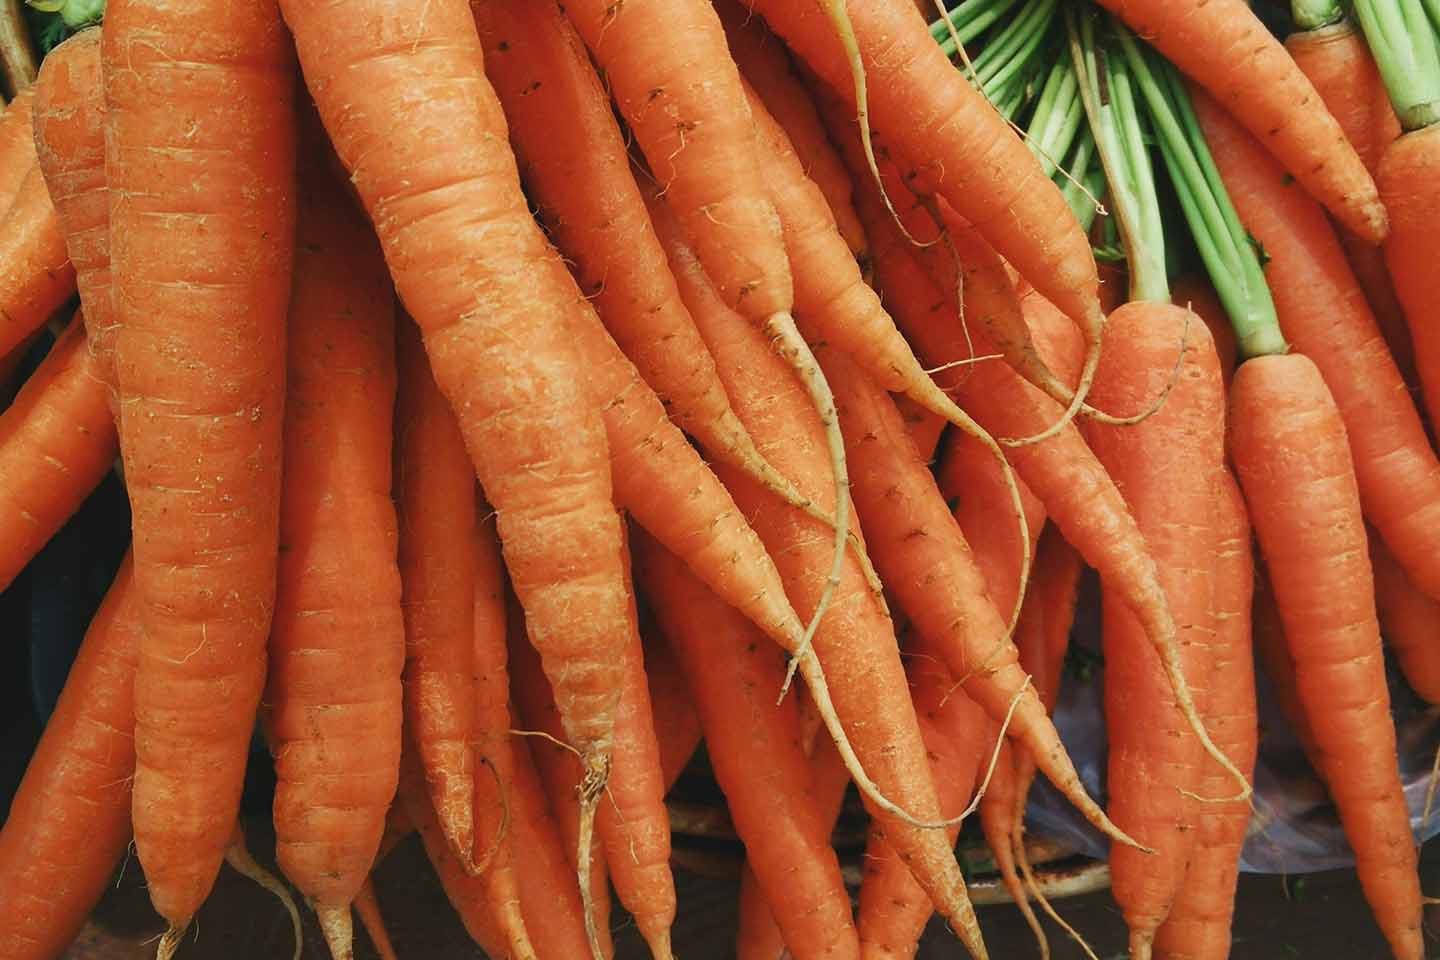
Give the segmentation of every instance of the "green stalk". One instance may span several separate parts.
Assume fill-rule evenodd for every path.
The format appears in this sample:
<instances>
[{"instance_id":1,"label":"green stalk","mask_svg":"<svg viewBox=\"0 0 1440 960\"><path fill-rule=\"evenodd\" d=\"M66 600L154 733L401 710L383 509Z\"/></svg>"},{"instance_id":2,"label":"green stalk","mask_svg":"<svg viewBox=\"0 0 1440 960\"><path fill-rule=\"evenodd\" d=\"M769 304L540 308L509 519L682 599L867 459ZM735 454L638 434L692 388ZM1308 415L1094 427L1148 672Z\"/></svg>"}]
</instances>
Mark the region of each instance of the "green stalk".
<instances>
[{"instance_id":1,"label":"green stalk","mask_svg":"<svg viewBox=\"0 0 1440 960\"><path fill-rule=\"evenodd\" d=\"M930 22L930 33L948 57L954 57L958 53L951 30L952 25L962 43L969 44L975 40L1021 0L967 0L948 12L946 17Z\"/></svg>"},{"instance_id":2,"label":"green stalk","mask_svg":"<svg viewBox=\"0 0 1440 960\"><path fill-rule=\"evenodd\" d=\"M1355 0L1355 12L1377 64L1402 127L1408 131L1418 130L1440 120L1440 51L1437 47L1436 27L1427 16L1426 4L1434 14L1438 8L1434 0L1422 5L1422 0Z\"/></svg>"},{"instance_id":3,"label":"green stalk","mask_svg":"<svg viewBox=\"0 0 1440 960\"><path fill-rule=\"evenodd\" d=\"M990 41L985 46L974 60L976 75L985 92L991 96L1012 81L1031 63L1047 32L1055 11L1057 0L1028 0L1025 9Z\"/></svg>"},{"instance_id":4,"label":"green stalk","mask_svg":"<svg viewBox=\"0 0 1440 960\"><path fill-rule=\"evenodd\" d=\"M1042 88L1027 128L1026 142L1039 161L1047 176L1053 176L1083 126L1084 107L1079 94L1079 86L1073 66L1064 58L1059 58L1053 65Z\"/></svg>"},{"instance_id":5,"label":"green stalk","mask_svg":"<svg viewBox=\"0 0 1440 960\"><path fill-rule=\"evenodd\" d=\"M1094 16L1082 16L1069 9L1065 12L1075 70L1079 79L1084 105L1109 187L1109 206L1113 209L1129 264L1131 300L1169 302L1170 296L1166 269L1164 227L1161 219L1151 160L1144 142L1144 131L1126 58L1106 54L1096 41Z\"/></svg>"},{"instance_id":6,"label":"green stalk","mask_svg":"<svg viewBox=\"0 0 1440 960\"><path fill-rule=\"evenodd\" d=\"M1105 179L1103 171L1095 162L1096 156L1095 139L1087 127L1081 131L1070 158L1065 167L1065 174L1059 178L1059 186L1062 194L1085 232L1089 232L1098 213L1097 199L1105 189Z\"/></svg>"},{"instance_id":7,"label":"green stalk","mask_svg":"<svg viewBox=\"0 0 1440 960\"><path fill-rule=\"evenodd\" d=\"M1147 107L1150 118L1185 217L1211 279L1236 332L1240 351L1247 357L1288 352L1253 239L1245 232L1209 151L1188 94L1175 67L1139 44L1134 35L1117 23L1115 27L1119 41Z\"/></svg>"},{"instance_id":8,"label":"green stalk","mask_svg":"<svg viewBox=\"0 0 1440 960\"><path fill-rule=\"evenodd\" d=\"M1340 21L1344 15L1344 11L1339 0L1292 0L1291 6L1292 18L1300 30L1314 30Z\"/></svg>"}]
</instances>

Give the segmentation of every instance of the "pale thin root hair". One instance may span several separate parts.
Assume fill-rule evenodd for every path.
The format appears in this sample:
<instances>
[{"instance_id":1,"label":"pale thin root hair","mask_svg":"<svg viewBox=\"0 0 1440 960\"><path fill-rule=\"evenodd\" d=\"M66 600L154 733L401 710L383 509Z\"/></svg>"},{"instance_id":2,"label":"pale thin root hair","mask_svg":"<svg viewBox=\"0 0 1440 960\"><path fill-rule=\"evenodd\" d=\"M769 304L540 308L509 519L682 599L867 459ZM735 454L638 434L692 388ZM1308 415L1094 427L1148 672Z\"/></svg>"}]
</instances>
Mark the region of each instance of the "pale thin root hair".
<instances>
[{"instance_id":1,"label":"pale thin root hair","mask_svg":"<svg viewBox=\"0 0 1440 960\"><path fill-rule=\"evenodd\" d=\"M1034 898L1041 906L1042 910L1074 940L1091 960L1099 960L1093 949L1081 934L1057 912L1044 893L1034 874L1023 840L1023 823L1015 837L1016 861L1020 868L1026 886Z\"/></svg>"},{"instance_id":2,"label":"pale thin root hair","mask_svg":"<svg viewBox=\"0 0 1440 960\"><path fill-rule=\"evenodd\" d=\"M1049 960L1050 950L1048 939L1042 926L1031 906L1022 880L1016 871L1015 849L1016 845L1013 822L1007 821L1004 825L1003 845L1007 848L1008 857L1003 857L996 851L992 849L996 865L1000 872L1003 884L1012 897L1015 905L1021 914L1035 939L1041 960ZM985 831L988 841L990 831Z\"/></svg>"},{"instance_id":3,"label":"pale thin root hair","mask_svg":"<svg viewBox=\"0 0 1440 960\"><path fill-rule=\"evenodd\" d=\"M249 852L241 826L237 823L229 845L225 852L225 861L235 870L278 898L289 915L293 926L294 942L293 960L300 960L303 950L303 933L300 915L294 900L284 883L257 862Z\"/></svg>"},{"instance_id":4,"label":"pale thin root hair","mask_svg":"<svg viewBox=\"0 0 1440 960\"><path fill-rule=\"evenodd\" d=\"M178 926L170 924L159 938L156 956L156 960L172 960L180 945L188 924Z\"/></svg>"},{"instance_id":5,"label":"pale thin root hair","mask_svg":"<svg viewBox=\"0 0 1440 960\"><path fill-rule=\"evenodd\" d=\"M573 746L544 731L516 729L512 728L507 732L513 736L534 737L548 741L553 745L569 752L583 761L583 757L579 750Z\"/></svg>"},{"instance_id":6,"label":"pale thin root hair","mask_svg":"<svg viewBox=\"0 0 1440 960\"><path fill-rule=\"evenodd\" d=\"M932 368L925 369L925 373L932 376L954 368L974 365L983 362L1004 359L1004 355L999 353L977 355L962 359L948 362Z\"/></svg>"},{"instance_id":7,"label":"pale thin root hair","mask_svg":"<svg viewBox=\"0 0 1440 960\"><path fill-rule=\"evenodd\" d=\"M1028 673L1020 688L1013 696L1002 723L997 733L995 744L988 763L985 775L972 798L971 802L959 816L947 822L945 826L955 826L960 825L977 810L990 784L998 764L1007 733L1015 712L1023 698L1024 692L1031 686L1032 678Z\"/></svg>"},{"instance_id":8,"label":"pale thin root hair","mask_svg":"<svg viewBox=\"0 0 1440 960\"><path fill-rule=\"evenodd\" d=\"M579 798L579 816L576 867L586 933L593 960L605 960L595 919L595 906L590 885L595 821L599 799L608 787L609 769L609 757L581 757L586 773L576 788Z\"/></svg>"},{"instance_id":9,"label":"pale thin root hair","mask_svg":"<svg viewBox=\"0 0 1440 960\"><path fill-rule=\"evenodd\" d=\"M1432 813L1438 785L1440 787L1440 747L1437 747L1432 764L1431 772L1429 776L1422 816L1422 829L1428 826Z\"/></svg>"}]
</instances>

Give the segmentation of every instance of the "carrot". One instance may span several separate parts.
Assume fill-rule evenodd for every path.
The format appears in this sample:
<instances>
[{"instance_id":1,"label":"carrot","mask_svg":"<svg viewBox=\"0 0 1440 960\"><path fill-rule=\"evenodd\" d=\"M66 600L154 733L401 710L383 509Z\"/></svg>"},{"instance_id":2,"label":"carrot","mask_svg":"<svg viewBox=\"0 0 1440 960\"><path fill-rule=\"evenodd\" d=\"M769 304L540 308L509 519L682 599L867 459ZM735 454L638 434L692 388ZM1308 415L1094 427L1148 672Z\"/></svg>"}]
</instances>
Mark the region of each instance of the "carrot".
<instances>
[{"instance_id":1,"label":"carrot","mask_svg":"<svg viewBox=\"0 0 1440 960\"><path fill-rule=\"evenodd\" d=\"M1238 362L1238 347L1235 333L1211 283L1200 274L1190 274L1171 282L1172 303L1188 309L1207 327L1219 358L1223 382L1228 384L1232 378Z\"/></svg>"},{"instance_id":2,"label":"carrot","mask_svg":"<svg viewBox=\"0 0 1440 960\"><path fill-rule=\"evenodd\" d=\"M19 0L6 0L0 10L0 68L11 94L21 93L35 80L37 67L37 58L25 20Z\"/></svg>"},{"instance_id":3,"label":"carrot","mask_svg":"<svg viewBox=\"0 0 1440 960\"><path fill-rule=\"evenodd\" d=\"M267 682L267 728L277 776L274 810L277 863L315 909L333 957L351 956L350 908L375 859L388 808L395 794L401 745L401 672L405 659L406 625L401 609L401 578L396 563L397 520L391 497L392 415L396 390L394 297L374 235L332 177L318 129L308 136L300 168L295 270L288 326L287 394L279 560ZM471 483L462 449L462 477Z\"/></svg>"},{"instance_id":4,"label":"carrot","mask_svg":"<svg viewBox=\"0 0 1440 960\"><path fill-rule=\"evenodd\" d=\"M1269 680L1269 685L1283 716L1300 743L1313 769L1323 779L1321 756L1311 726L1300 701L1294 660L1285 635L1285 630L1268 575L1257 561L1257 569L1252 610L1252 636L1257 659Z\"/></svg>"},{"instance_id":5,"label":"carrot","mask_svg":"<svg viewBox=\"0 0 1440 960\"><path fill-rule=\"evenodd\" d=\"M6 894L0 901L0 952L12 960L48 960L65 952L105 890L131 838L130 787L135 760L133 739L133 683L140 640L138 596L132 587L131 564L127 558L90 626L60 696L13 800L0 833L0 876L5 877Z\"/></svg>"},{"instance_id":6,"label":"carrot","mask_svg":"<svg viewBox=\"0 0 1440 960\"><path fill-rule=\"evenodd\" d=\"M1292 33L1285 41L1286 49L1310 81L1373 177L1386 147L1400 135L1400 126L1377 68L1362 35L1353 22L1343 18L1337 22ZM1383 250L1344 229L1339 234L1345 254L1407 383L1416 383L1413 347L1401 308L1387 270Z\"/></svg>"},{"instance_id":7,"label":"carrot","mask_svg":"<svg viewBox=\"0 0 1440 960\"><path fill-rule=\"evenodd\" d=\"M84 324L76 320L70 324L0 417L0 530L0 587L8 586L34 556L67 521L111 469L117 453L117 439L104 388L96 376L94 360L87 350Z\"/></svg>"},{"instance_id":8,"label":"carrot","mask_svg":"<svg viewBox=\"0 0 1440 960\"><path fill-rule=\"evenodd\" d=\"M796 957L859 957L860 949L827 824L821 822L813 806L809 771L801 743L798 707L794 697L775 705L773 696L785 673L781 655L754 627L692 577L677 560L649 538L635 538L636 572L685 674L705 732L709 757L737 831L746 846L747 860L789 948Z\"/></svg>"},{"instance_id":9,"label":"carrot","mask_svg":"<svg viewBox=\"0 0 1440 960\"><path fill-rule=\"evenodd\" d=\"M782 43L737 0L725 0L716 5L726 36L729 49L742 76L757 94L768 112L781 127L805 165L804 172L823 193L838 230L857 261L864 265L868 259L867 244L863 228L852 204L852 186L850 175L830 141L815 107L801 79L795 72Z\"/></svg>"},{"instance_id":10,"label":"carrot","mask_svg":"<svg viewBox=\"0 0 1440 960\"><path fill-rule=\"evenodd\" d=\"M1382 196L1393 219L1392 234L1384 249L1390 277L1404 312L1414 349L1416 366L1431 424L1440 414L1440 348L1430 322L1435 318L1435 280L1426 241L1440 205L1440 195L1429 181L1440 167L1440 127L1432 126L1402 135L1387 150L1376 174ZM1425 590L1434 595L1427 579L1421 579Z\"/></svg>"},{"instance_id":11,"label":"carrot","mask_svg":"<svg viewBox=\"0 0 1440 960\"><path fill-rule=\"evenodd\" d=\"M275 593L283 417L284 333L294 229L293 75L285 33L274 4L207 2L178 7L148 0L121 0L108 6L101 42L105 81L113 307L122 332L115 345L122 450L134 528L134 579L143 630L135 693L137 765L133 806L136 845L153 905L171 924L159 950L167 957L212 885L236 819L249 742L265 674L265 647ZM197 206L196 183L204 185L204 206Z\"/></svg>"},{"instance_id":12,"label":"carrot","mask_svg":"<svg viewBox=\"0 0 1440 960\"><path fill-rule=\"evenodd\" d=\"M1371 531L1368 539L1376 592L1376 603L1383 636L1395 654L1402 672L1410 686L1427 702L1434 703L1440 696L1440 646L1435 643L1435 626L1440 623L1440 603L1418 590L1380 538Z\"/></svg>"},{"instance_id":13,"label":"carrot","mask_svg":"<svg viewBox=\"0 0 1440 960\"><path fill-rule=\"evenodd\" d=\"M62 43L45 59L34 90L34 148L38 154L39 165L63 229L65 244L84 308L89 349L95 355L97 376L112 389L115 381L113 354L115 328L110 294L109 201L105 171L105 114L101 75L101 35L99 30L86 30Z\"/></svg>"},{"instance_id":14,"label":"carrot","mask_svg":"<svg viewBox=\"0 0 1440 960\"><path fill-rule=\"evenodd\" d=\"M658 636L653 624L642 624L642 638L644 642L644 662L662 771L667 792L672 788L699 747L703 736L700 718L691 699L685 675L670 645Z\"/></svg>"},{"instance_id":15,"label":"carrot","mask_svg":"<svg viewBox=\"0 0 1440 960\"><path fill-rule=\"evenodd\" d=\"M1174 3L1163 0L1099 0L1187 75L1210 92L1250 132L1261 139L1274 158L1350 230L1376 245L1386 237L1388 203L1382 204L1370 174L1312 84L1244 0Z\"/></svg>"},{"instance_id":16,"label":"carrot","mask_svg":"<svg viewBox=\"0 0 1440 960\"><path fill-rule=\"evenodd\" d=\"M403 590L405 653L405 713L441 828L457 857L479 874L474 825L475 796L476 666L474 609L475 569L471 539L475 525L474 481L458 423L431 375L417 328L404 320L397 327L396 361L400 374L395 416L393 486L399 523L398 564Z\"/></svg>"},{"instance_id":17,"label":"carrot","mask_svg":"<svg viewBox=\"0 0 1440 960\"><path fill-rule=\"evenodd\" d=\"M677 424L695 437L712 456L752 473L782 496L799 498L792 485L764 461L732 410L709 355L685 311L631 172L629 156L606 93L579 38L559 6L507 0L487 0L472 6L486 52L487 70L505 111L523 177L540 208L541 218L575 269L582 290L591 297L605 325L654 390L665 399Z\"/></svg>"},{"instance_id":18,"label":"carrot","mask_svg":"<svg viewBox=\"0 0 1440 960\"><path fill-rule=\"evenodd\" d=\"M1265 269L1285 337L1317 364L1344 418L1365 512L1409 575L1431 596L1440 596L1440 560L1431 547L1440 534L1440 462L1431 449L1417 411L1320 207L1287 183L1280 168L1206 96L1196 96L1195 105L1212 152L1243 223L1270 257Z\"/></svg>"},{"instance_id":19,"label":"carrot","mask_svg":"<svg viewBox=\"0 0 1440 960\"><path fill-rule=\"evenodd\" d=\"M884 796L893 798L913 819L935 823L939 809L914 712L905 693L905 682L891 628L874 595L865 590L858 562L847 553L835 600L844 617L827 617L814 637L814 648L823 667L834 706L862 766ZM713 298L703 301L703 280L695 270L676 269L681 289L714 356L737 411L766 456L808 493L820 497L824 467L823 428L800 399L798 383L771 353L763 335ZM821 588L812 572L829 558L819 523L769 496L723 466L718 472L765 541L797 606L808 610L817 604ZM984 956L984 946L954 857L937 831L919 829L891 811L877 810L889 840L974 956ZM872 808L879 808L872 791L865 793Z\"/></svg>"},{"instance_id":20,"label":"carrot","mask_svg":"<svg viewBox=\"0 0 1440 960\"><path fill-rule=\"evenodd\" d=\"M901 416L911 440L920 456L928 463L933 464L942 438L948 425L945 419L923 407L905 395L892 396L895 405Z\"/></svg>"},{"instance_id":21,"label":"carrot","mask_svg":"<svg viewBox=\"0 0 1440 960\"><path fill-rule=\"evenodd\" d=\"M8 211L0 222L0 246L0 353L8 352L43 325L75 292L75 272L68 259L63 231L40 169L33 159Z\"/></svg>"},{"instance_id":22,"label":"carrot","mask_svg":"<svg viewBox=\"0 0 1440 960\"><path fill-rule=\"evenodd\" d=\"M455 410L479 481L497 510L505 561L552 683L567 739L583 756L586 774L581 835L588 836L606 778L628 620L620 520L613 507L608 456L600 412L585 400L583 370L569 340L569 320L580 291L530 215L505 135L502 110L484 73L483 51L469 7L463 0L433 0L422 17L409 16L395 0L368 0L339 6L282 0L306 82L332 140L376 227L398 291L421 327L438 385ZM588 875L589 842L583 842L577 872ZM377 46L396 55L375 57Z\"/></svg>"},{"instance_id":23,"label":"carrot","mask_svg":"<svg viewBox=\"0 0 1440 960\"><path fill-rule=\"evenodd\" d=\"M34 159L35 142L32 131L32 121L35 90L31 86L22 91L5 107L0 119L0 216L5 212L13 201Z\"/></svg>"},{"instance_id":24,"label":"carrot","mask_svg":"<svg viewBox=\"0 0 1440 960\"><path fill-rule=\"evenodd\" d=\"M372 880L367 876L354 900L354 908L377 956L382 960L399 960L386 927Z\"/></svg>"},{"instance_id":25,"label":"carrot","mask_svg":"<svg viewBox=\"0 0 1440 960\"><path fill-rule=\"evenodd\" d=\"M1301 354L1258 357L1243 364L1234 381L1231 406L1233 456L1253 524L1266 560L1295 668L1297 692L1320 749L1327 780L1355 855L1362 887L1397 958L1419 958L1424 954L1416 851L1395 759L1396 750L1358 492L1341 416L1315 364Z\"/></svg>"},{"instance_id":26,"label":"carrot","mask_svg":"<svg viewBox=\"0 0 1440 960\"><path fill-rule=\"evenodd\" d=\"M1246 775L1253 777L1258 740L1257 716L1250 622L1254 577L1250 529L1242 496L1233 475L1226 469L1219 474L1215 501L1214 610L1210 692L1205 714L1208 728L1213 731L1217 743ZM1251 816L1249 803L1234 801L1209 808L1199 817L1198 832L1180 891L1156 938L1156 950L1164 957L1222 960L1230 955L1231 931L1239 858ZM1206 766L1199 793L1208 797L1223 797L1229 789L1229 774L1216 763Z\"/></svg>"},{"instance_id":27,"label":"carrot","mask_svg":"<svg viewBox=\"0 0 1440 960\"><path fill-rule=\"evenodd\" d=\"M761 890L752 868L747 864L742 872L739 896L739 916L736 937L736 960L782 960L786 956L787 948L781 930L774 920L773 913Z\"/></svg>"}]
</instances>

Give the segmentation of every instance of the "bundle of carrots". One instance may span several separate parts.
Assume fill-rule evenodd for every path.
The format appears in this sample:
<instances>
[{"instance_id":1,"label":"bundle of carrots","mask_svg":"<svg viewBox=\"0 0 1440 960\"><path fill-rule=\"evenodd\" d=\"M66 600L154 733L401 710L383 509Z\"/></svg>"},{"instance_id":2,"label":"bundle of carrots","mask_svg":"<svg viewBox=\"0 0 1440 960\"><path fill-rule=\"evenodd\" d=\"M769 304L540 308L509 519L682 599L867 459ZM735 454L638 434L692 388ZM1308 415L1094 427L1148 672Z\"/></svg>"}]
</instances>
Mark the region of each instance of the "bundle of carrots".
<instances>
[{"instance_id":1,"label":"bundle of carrots","mask_svg":"<svg viewBox=\"0 0 1440 960\"><path fill-rule=\"evenodd\" d=\"M1283 45L1240 0L564 0L220 0L43 3L74 29L0 115L0 354L11 372L48 323L60 333L0 421L0 583L10 583L120 458L134 537L0 833L0 957L49 959L72 940L131 842L164 929L158 957L195 952L186 936L224 861L313 910L336 960L354 955L353 909L384 956L392 954L369 877L380 857L415 832L468 932L490 957L609 957L612 893L660 959L678 914L665 795L702 740L746 851L740 957L907 957L937 911L974 958L988 955L953 844L974 811L1008 887L1046 948L1023 836L1026 795L1041 773L1112 842L1112 883L1137 957L1225 958L1257 745L1254 653L1258 653L1335 800L1377 921L1399 959L1422 957L1417 851L1398 775L1380 625L1415 691L1440 701L1440 465L1413 392L1440 411L1440 303L1425 238L1440 209L1440 23L1423 0L1356 0L1357 32L1335 0L1295 0L1295 32ZM1052 722L1082 568L1102 580L1109 764L1104 805L1088 794ZM248 748L257 723L274 759L277 880L250 859L237 826ZM829 835L851 783L871 816L858 910L853 910Z\"/></svg>"}]
</instances>

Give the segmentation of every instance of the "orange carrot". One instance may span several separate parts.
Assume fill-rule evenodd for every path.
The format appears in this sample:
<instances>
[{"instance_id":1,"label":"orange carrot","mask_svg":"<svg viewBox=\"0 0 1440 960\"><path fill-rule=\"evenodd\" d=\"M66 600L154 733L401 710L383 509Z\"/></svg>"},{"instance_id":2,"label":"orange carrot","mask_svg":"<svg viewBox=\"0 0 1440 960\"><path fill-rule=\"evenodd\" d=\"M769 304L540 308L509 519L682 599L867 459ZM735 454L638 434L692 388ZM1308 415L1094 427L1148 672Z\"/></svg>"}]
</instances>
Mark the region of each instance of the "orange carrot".
<instances>
[{"instance_id":1,"label":"orange carrot","mask_svg":"<svg viewBox=\"0 0 1440 960\"><path fill-rule=\"evenodd\" d=\"M0 290L0 353L8 352L43 325L75 292L75 272L68 258L63 230L39 166L33 159L8 211L0 221Z\"/></svg>"},{"instance_id":2,"label":"orange carrot","mask_svg":"<svg viewBox=\"0 0 1440 960\"><path fill-rule=\"evenodd\" d=\"M22 91L5 107L0 119L0 217L8 209L33 161L35 146L32 133L32 115L35 91L31 86Z\"/></svg>"},{"instance_id":3,"label":"orange carrot","mask_svg":"<svg viewBox=\"0 0 1440 960\"><path fill-rule=\"evenodd\" d=\"M387 930L371 878L367 876L354 900L354 910L371 942L373 948L380 960L399 960Z\"/></svg>"},{"instance_id":4,"label":"orange carrot","mask_svg":"<svg viewBox=\"0 0 1440 960\"><path fill-rule=\"evenodd\" d=\"M11 960L50 960L66 950L103 894L131 838L130 787L135 761L133 738L133 681L140 639L138 597L133 588L128 556L90 627L0 831L0 875L5 878L5 896L0 898L0 953Z\"/></svg>"},{"instance_id":5,"label":"orange carrot","mask_svg":"<svg viewBox=\"0 0 1440 960\"><path fill-rule=\"evenodd\" d=\"M1418 590L1379 537L1371 531L1368 539L1375 584L1377 609L1383 636L1395 654L1402 672L1410 686L1429 703L1440 702L1440 644L1436 643L1435 629L1440 622L1440 603Z\"/></svg>"},{"instance_id":6,"label":"orange carrot","mask_svg":"<svg viewBox=\"0 0 1440 960\"><path fill-rule=\"evenodd\" d=\"M742 871L739 898L739 914L735 960L784 960L787 949L781 930L776 923L771 909L760 888L753 869L748 865Z\"/></svg>"},{"instance_id":7,"label":"orange carrot","mask_svg":"<svg viewBox=\"0 0 1440 960\"><path fill-rule=\"evenodd\" d=\"M1171 282L1172 302L1178 306L1189 308L1209 331L1219 358L1223 381L1228 384L1232 378L1238 362L1238 346L1234 330L1208 278L1198 273L1185 276Z\"/></svg>"},{"instance_id":8,"label":"orange carrot","mask_svg":"<svg viewBox=\"0 0 1440 960\"><path fill-rule=\"evenodd\" d=\"M1320 207L1288 183L1283 173L1255 142L1217 108L1213 100L1201 95L1194 102L1211 150L1244 226L1267 251L1266 273L1285 337L1318 366L1344 419L1365 513L1416 584L1432 596L1440 597L1440 560L1432 546L1440 536L1440 462L1429 445L1419 415Z\"/></svg>"},{"instance_id":9,"label":"orange carrot","mask_svg":"<svg viewBox=\"0 0 1440 960\"><path fill-rule=\"evenodd\" d=\"M137 763L133 808L136 846L152 902L171 925L158 951L167 958L211 887L234 829L251 733L263 684L277 563L283 411L284 332L294 231L294 78L288 40L274 3L205 2L178 7L153 0L120 0L108 6L103 30L113 307L122 332L115 344L122 450L134 529L134 577L143 630L135 690Z\"/></svg>"},{"instance_id":10,"label":"orange carrot","mask_svg":"<svg viewBox=\"0 0 1440 960\"><path fill-rule=\"evenodd\" d=\"M932 412L905 395L897 395L892 398L896 407L899 412L917 452L928 463L933 464L948 422L942 417Z\"/></svg>"},{"instance_id":11,"label":"orange carrot","mask_svg":"<svg viewBox=\"0 0 1440 960\"><path fill-rule=\"evenodd\" d=\"M104 99L101 81L101 31L87 29L59 45L45 60L34 88L34 141L42 174L62 225L67 253L74 268L85 316L89 348L96 358L96 373L107 386L114 387L113 349L115 330L110 292L109 199L105 170Z\"/></svg>"},{"instance_id":12,"label":"orange carrot","mask_svg":"<svg viewBox=\"0 0 1440 960\"><path fill-rule=\"evenodd\" d=\"M642 535L635 540L637 576L644 585L658 621L683 668L705 731L709 757L754 874L790 949L798 957L859 957L859 945L827 824L821 822L812 803L808 765L801 743L798 709L795 697L774 704L774 694L785 676L782 656L754 627L697 582L674 557Z\"/></svg>"},{"instance_id":13,"label":"orange carrot","mask_svg":"<svg viewBox=\"0 0 1440 960\"><path fill-rule=\"evenodd\" d=\"M1243 364L1234 381L1231 403L1233 456L1254 527L1267 564L1295 669L1297 691L1321 752L1328 782L1356 858L1361 885L1397 958L1418 960L1424 953L1416 850L1395 759L1396 748L1357 486L1340 414L1315 364L1301 354L1257 357Z\"/></svg>"},{"instance_id":14,"label":"orange carrot","mask_svg":"<svg viewBox=\"0 0 1440 960\"><path fill-rule=\"evenodd\" d=\"M277 861L314 908L334 957L351 955L351 906L374 861L397 782L402 727L401 672L405 659L405 622L401 610L401 580L395 557L398 524L391 492L392 414L396 389L394 297L378 246L367 224L331 175L323 142L314 130L301 161L295 270L288 326L287 394L279 559L266 695L267 729L277 775L274 809ZM470 483L462 449L463 478Z\"/></svg>"},{"instance_id":15,"label":"orange carrot","mask_svg":"<svg viewBox=\"0 0 1440 960\"><path fill-rule=\"evenodd\" d=\"M29 561L67 521L111 469L117 453L117 439L104 388L96 376L94 359L87 350L84 324L75 319L63 333L8 407L0 415L0 526L0 588L8 586Z\"/></svg>"},{"instance_id":16,"label":"orange carrot","mask_svg":"<svg viewBox=\"0 0 1440 960\"><path fill-rule=\"evenodd\" d=\"M1219 746L1247 776L1253 776L1258 739L1254 668L1250 623L1254 577L1250 528L1243 498L1233 475L1226 469L1220 472L1215 499L1214 622L1209 700L1205 711L1206 721ZM1156 949L1162 956L1192 960L1225 960L1231 953L1231 925L1240 856L1251 814L1250 805L1242 800L1209 807L1199 816L1198 831L1182 886L1169 915L1157 934ZM1204 797L1222 797L1231 791L1229 774L1212 762L1205 769L1199 792Z\"/></svg>"},{"instance_id":17,"label":"orange carrot","mask_svg":"<svg viewBox=\"0 0 1440 960\"><path fill-rule=\"evenodd\" d=\"M1299 741L1312 767L1319 776L1324 777L1320 752L1311 726L1300 701L1294 661L1285 634L1285 629L1268 576L1258 562L1252 610L1252 635L1256 656L1265 673L1282 714Z\"/></svg>"},{"instance_id":18,"label":"orange carrot","mask_svg":"<svg viewBox=\"0 0 1440 960\"><path fill-rule=\"evenodd\" d=\"M505 133L502 110L484 73L483 49L465 0L431 0L421 18L395 0L363 0L341 6L282 0L307 85L339 155L376 227L399 293L421 327L437 383L457 414L479 481L497 511L506 565L556 694L566 737L584 758L586 776L581 834L588 837L606 778L628 620L620 521L615 509L601 412L585 398L583 369L570 342L569 322L581 293L529 213ZM576 871L587 876L590 844L584 841ZM377 45L395 55L375 56Z\"/></svg>"},{"instance_id":19,"label":"orange carrot","mask_svg":"<svg viewBox=\"0 0 1440 960\"><path fill-rule=\"evenodd\" d=\"M644 641L644 662L662 770L667 793L675 783L701 743L703 734L700 719L690 695L686 678L673 651L652 625L642 625L642 637Z\"/></svg>"},{"instance_id":20,"label":"orange carrot","mask_svg":"<svg viewBox=\"0 0 1440 960\"><path fill-rule=\"evenodd\" d=\"M394 489L399 519L398 561L403 590L405 646L405 713L441 828L461 863L475 865L474 798L475 771L473 742L476 721L474 596L475 576L471 538L475 523L474 482L459 425L434 381L415 325L403 320L397 327L396 361L400 374L395 416Z\"/></svg>"},{"instance_id":21,"label":"orange carrot","mask_svg":"<svg viewBox=\"0 0 1440 960\"><path fill-rule=\"evenodd\" d=\"M1209 91L1309 192L1327 207L1345 227L1375 245L1386 238L1388 202L1382 205L1370 173L1309 80L1244 0L1172 3L1167 0L1098 0L1196 82Z\"/></svg>"}]
</instances>

